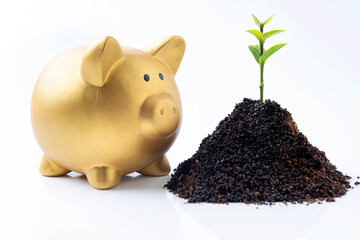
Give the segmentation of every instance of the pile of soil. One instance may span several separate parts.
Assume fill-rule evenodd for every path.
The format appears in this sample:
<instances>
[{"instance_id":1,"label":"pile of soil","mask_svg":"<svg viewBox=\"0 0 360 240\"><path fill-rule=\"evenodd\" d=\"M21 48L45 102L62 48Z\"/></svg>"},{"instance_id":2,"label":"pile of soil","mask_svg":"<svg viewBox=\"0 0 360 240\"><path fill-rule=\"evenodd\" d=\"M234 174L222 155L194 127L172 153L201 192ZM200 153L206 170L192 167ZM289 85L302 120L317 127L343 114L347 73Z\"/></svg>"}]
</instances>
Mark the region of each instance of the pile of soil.
<instances>
[{"instance_id":1,"label":"pile of soil","mask_svg":"<svg viewBox=\"0 0 360 240\"><path fill-rule=\"evenodd\" d=\"M263 104L251 99L244 99L242 103L236 105L232 113L219 123L214 132L203 140L197 152L189 159L181 163L174 172L165 187L182 198L188 199L188 202L206 202L219 203L238 202L264 204L276 202L312 202L325 200L332 201L337 197L344 195L350 187L349 177L336 170L336 166L331 164L324 153L309 143L306 137L298 129L290 114L286 109L282 109L278 103L268 100Z\"/></svg>"}]
</instances>

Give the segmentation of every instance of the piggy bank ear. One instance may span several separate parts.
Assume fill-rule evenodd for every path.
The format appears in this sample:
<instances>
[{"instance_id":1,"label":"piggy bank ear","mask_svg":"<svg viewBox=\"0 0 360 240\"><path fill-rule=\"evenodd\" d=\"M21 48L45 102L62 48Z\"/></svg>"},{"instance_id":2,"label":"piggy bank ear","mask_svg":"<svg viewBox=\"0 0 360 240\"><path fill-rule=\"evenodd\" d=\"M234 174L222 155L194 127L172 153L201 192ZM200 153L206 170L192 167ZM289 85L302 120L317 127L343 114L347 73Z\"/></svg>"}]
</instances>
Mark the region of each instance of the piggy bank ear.
<instances>
[{"instance_id":1,"label":"piggy bank ear","mask_svg":"<svg viewBox=\"0 0 360 240\"><path fill-rule=\"evenodd\" d=\"M143 49L143 51L161 60L169 66L173 73L175 75L178 69L184 54L186 45L185 46L185 42L183 38L179 36L170 36L162 39L150 45Z\"/></svg>"},{"instance_id":2,"label":"piggy bank ear","mask_svg":"<svg viewBox=\"0 0 360 240\"><path fill-rule=\"evenodd\" d=\"M109 71L115 62L117 62L123 55L121 48L118 42L114 38L107 36L98 39L91 43L87 48L83 57L81 67L81 74L84 80L91 85L99 87L103 86L106 82Z\"/></svg>"}]
</instances>

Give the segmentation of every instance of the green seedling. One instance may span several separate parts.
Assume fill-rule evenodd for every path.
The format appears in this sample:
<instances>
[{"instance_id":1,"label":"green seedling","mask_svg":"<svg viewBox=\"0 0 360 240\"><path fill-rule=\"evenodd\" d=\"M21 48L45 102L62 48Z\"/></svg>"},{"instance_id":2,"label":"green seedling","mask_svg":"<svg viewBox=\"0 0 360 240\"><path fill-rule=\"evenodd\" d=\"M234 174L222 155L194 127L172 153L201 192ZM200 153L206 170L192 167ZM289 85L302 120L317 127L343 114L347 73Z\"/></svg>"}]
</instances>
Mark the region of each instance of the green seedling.
<instances>
[{"instance_id":1,"label":"green seedling","mask_svg":"<svg viewBox=\"0 0 360 240\"><path fill-rule=\"evenodd\" d=\"M258 27L259 25L260 30L247 30L247 31L255 36L259 42L259 45L249 45L248 47L255 59L258 63L260 67L260 102L264 104L263 92L264 94L264 77L263 79L264 65L265 63L268 58L277 51L286 45L287 43L278 44L273 46L267 50L264 49L264 44L267 39L271 37L284 31L285 30L275 30L264 33L263 29L266 24L270 22L274 15L273 15L264 22L260 22L254 15L252 15L255 23Z\"/></svg>"}]
</instances>

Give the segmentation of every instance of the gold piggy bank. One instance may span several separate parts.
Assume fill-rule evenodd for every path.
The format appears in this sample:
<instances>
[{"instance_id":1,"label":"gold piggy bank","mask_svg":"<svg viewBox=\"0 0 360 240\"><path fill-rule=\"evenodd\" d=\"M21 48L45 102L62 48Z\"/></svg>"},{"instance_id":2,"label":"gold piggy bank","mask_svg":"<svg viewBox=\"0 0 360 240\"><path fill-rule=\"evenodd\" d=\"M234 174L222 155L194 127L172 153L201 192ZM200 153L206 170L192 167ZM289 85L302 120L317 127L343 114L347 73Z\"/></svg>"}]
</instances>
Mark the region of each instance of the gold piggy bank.
<instances>
[{"instance_id":1,"label":"gold piggy bank","mask_svg":"<svg viewBox=\"0 0 360 240\"><path fill-rule=\"evenodd\" d=\"M94 41L87 47L74 48L59 55L50 62L41 73L34 89L31 106L31 117L34 134L44 154L40 166L40 173L46 176L61 176L73 171L85 174L92 187L99 189L109 189L118 185L122 176L136 171L145 175L157 176L169 174L170 168L165 154L177 137L181 122L182 111L180 97L174 78L183 56L185 49L185 42L180 36L167 37L141 50L121 46L114 38L107 36Z\"/></svg>"}]
</instances>

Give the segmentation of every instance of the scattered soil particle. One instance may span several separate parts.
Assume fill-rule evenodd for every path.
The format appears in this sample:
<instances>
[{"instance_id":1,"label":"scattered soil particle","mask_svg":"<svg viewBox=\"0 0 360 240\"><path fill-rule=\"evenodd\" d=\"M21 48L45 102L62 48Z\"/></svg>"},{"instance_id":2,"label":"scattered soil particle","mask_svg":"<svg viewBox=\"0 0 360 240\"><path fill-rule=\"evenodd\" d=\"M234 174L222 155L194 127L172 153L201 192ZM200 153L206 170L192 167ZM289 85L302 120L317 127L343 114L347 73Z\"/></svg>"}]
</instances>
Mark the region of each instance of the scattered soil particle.
<instances>
[{"instance_id":1,"label":"scattered soil particle","mask_svg":"<svg viewBox=\"0 0 360 240\"><path fill-rule=\"evenodd\" d=\"M360 182L356 181L355 184L355 185L359 185L360 183Z\"/></svg>"},{"instance_id":2,"label":"scattered soil particle","mask_svg":"<svg viewBox=\"0 0 360 240\"><path fill-rule=\"evenodd\" d=\"M298 129L289 112L274 101L266 100L265 104L261 104L256 100L244 99L242 103L236 105L232 113L219 123L214 132L203 140L197 152L190 158L179 165L174 171L165 187L182 198L188 199L189 203L198 202L223 203L234 202L265 204L271 204L275 202L294 203L326 201L333 202L335 198L344 195L350 187L349 177L336 170L336 166L332 165L326 157L324 152L311 145L306 138Z\"/></svg>"}]
</instances>

